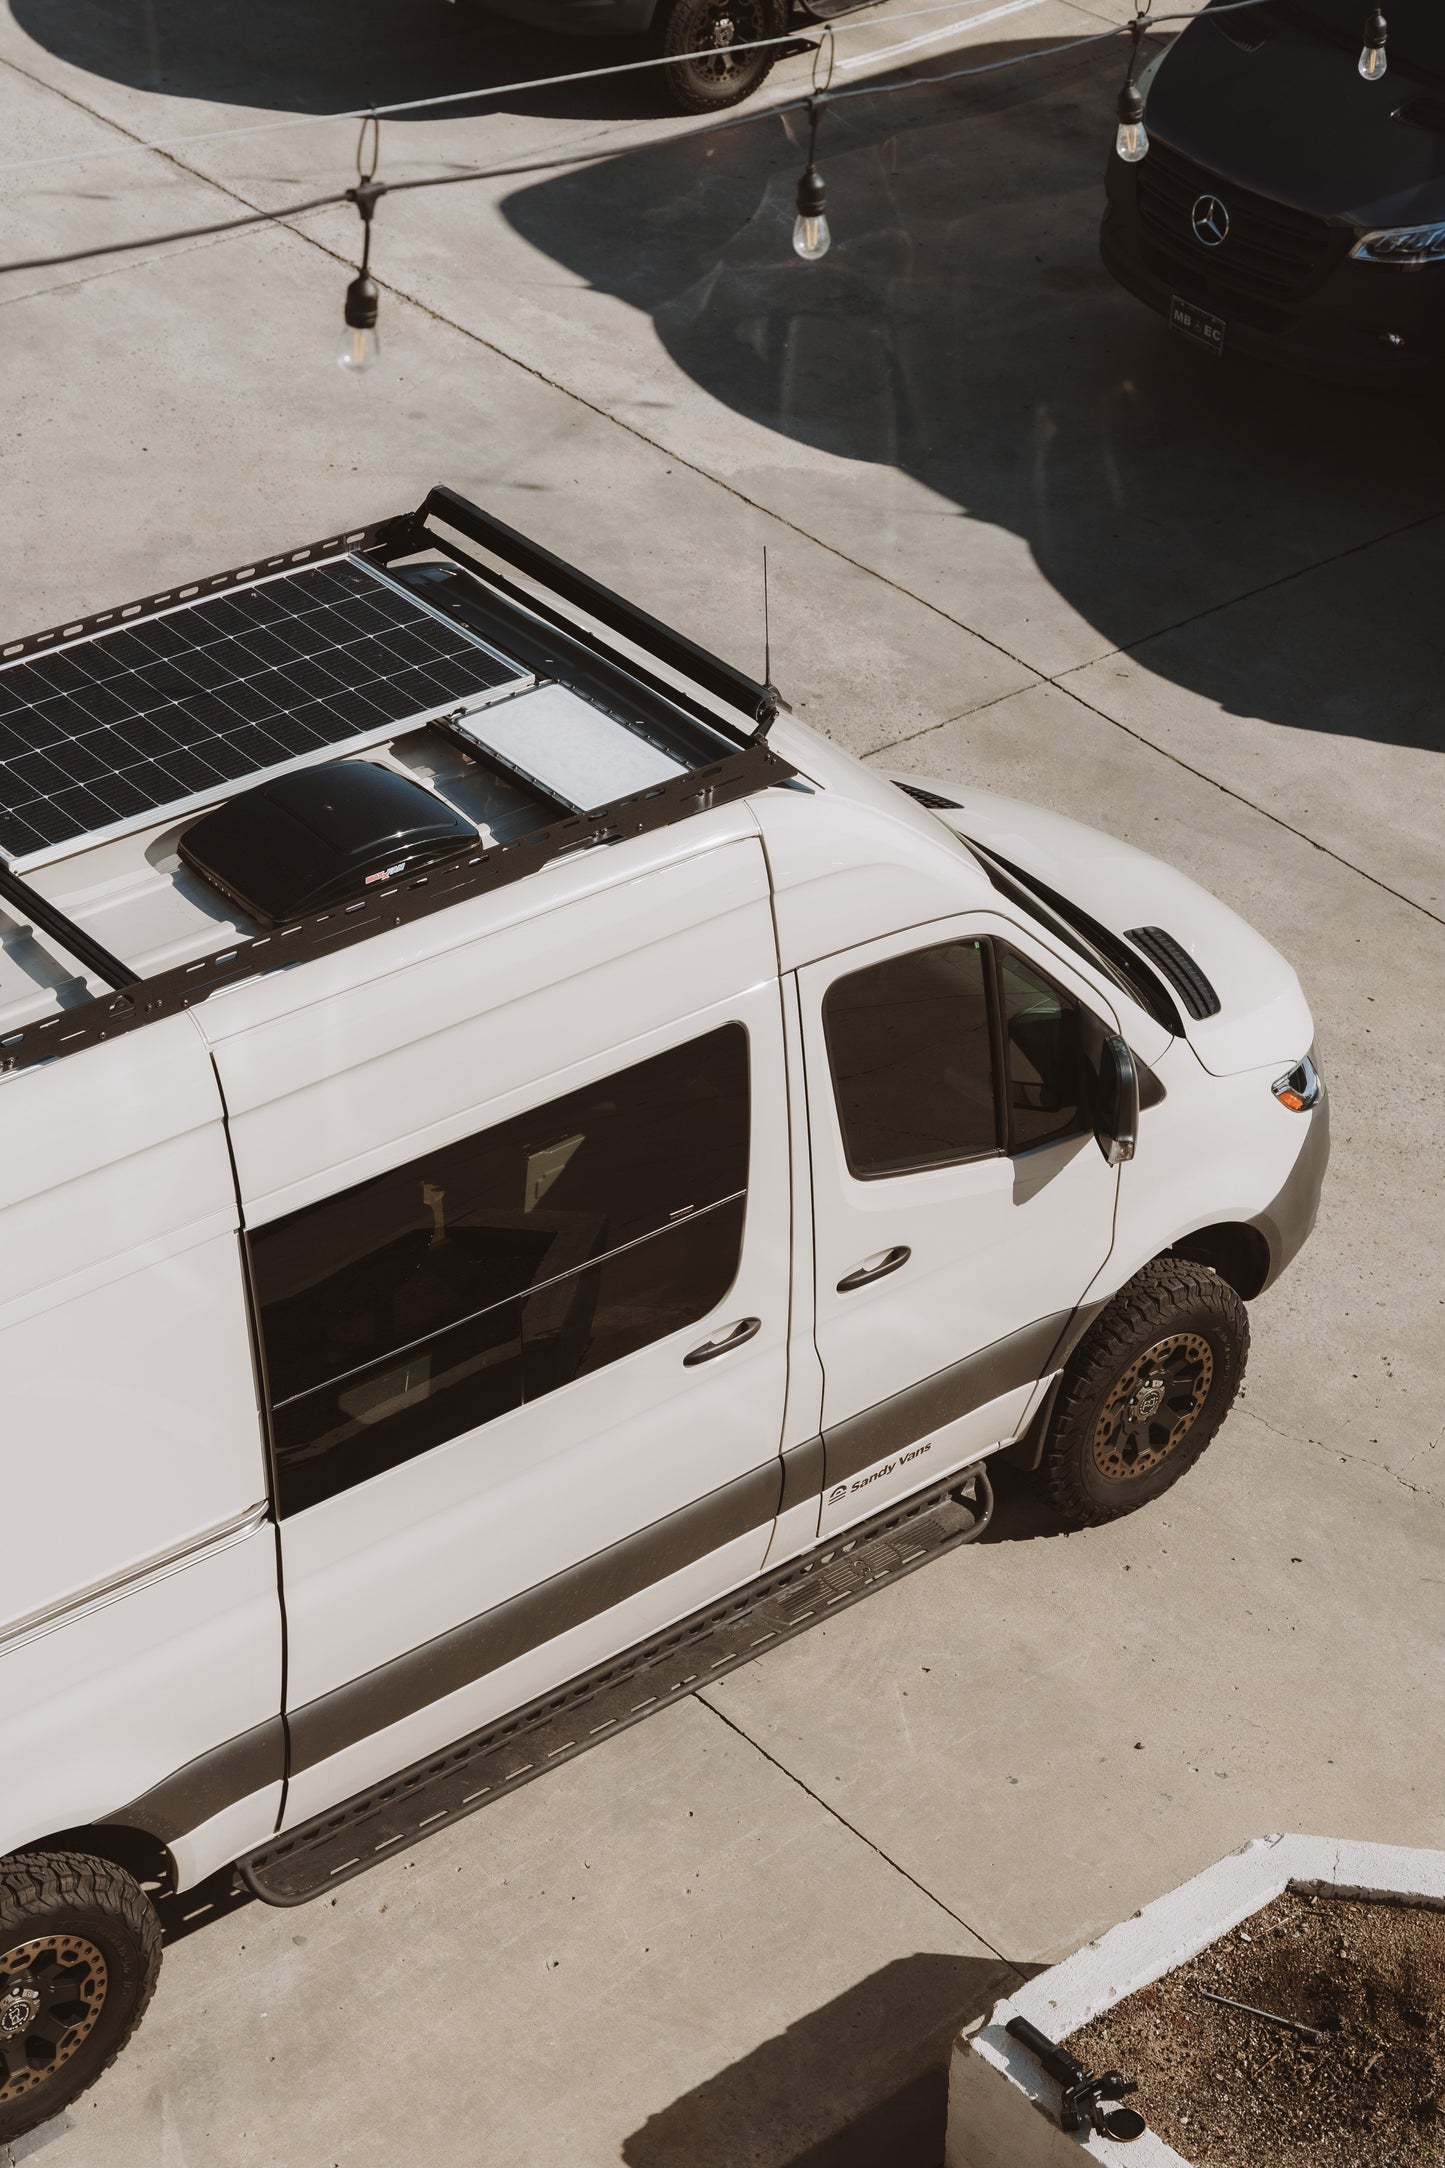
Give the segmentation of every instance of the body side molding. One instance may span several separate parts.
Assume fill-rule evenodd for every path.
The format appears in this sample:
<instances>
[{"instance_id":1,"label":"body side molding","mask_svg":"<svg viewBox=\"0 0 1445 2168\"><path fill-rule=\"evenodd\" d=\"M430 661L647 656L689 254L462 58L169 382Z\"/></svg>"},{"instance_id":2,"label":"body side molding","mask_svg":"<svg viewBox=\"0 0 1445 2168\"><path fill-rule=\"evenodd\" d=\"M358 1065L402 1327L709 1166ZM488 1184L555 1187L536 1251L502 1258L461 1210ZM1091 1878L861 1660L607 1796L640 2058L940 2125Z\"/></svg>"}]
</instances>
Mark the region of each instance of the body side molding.
<instances>
[{"instance_id":1,"label":"body side molding","mask_svg":"<svg viewBox=\"0 0 1445 2168\"><path fill-rule=\"evenodd\" d=\"M1021 1386L1034 1383L1055 1365L1055 1352L1077 1312L1063 1312L1041 1319L824 1431L825 1481L828 1489L918 1441L928 1433Z\"/></svg>"},{"instance_id":2,"label":"body side molding","mask_svg":"<svg viewBox=\"0 0 1445 2168\"><path fill-rule=\"evenodd\" d=\"M200 1755L143 1794L103 1817L106 1823L138 1828L169 1843L287 1772L286 1737L290 1728L290 1771L304 1770L468 1683L776 1518L784 1479L784 1461L777 1455L748 1474L456 1628L289 1713L289 1727L280 1714Z\"/></svg>"},{"instance_id":3,"label":"body side molding","mask_svg":"<svg viewBox=\"0 0 1445 2168\"><path fill-rule=\"evenodd\" d=\"M783 1481L782 1463L776 1455L756 1469L657 1522L327 1694L289 1711L292 1774L303 1771L474 1681L776 1518Z\"/></svg>"},{"instance_id":4,"label":"body side molding","mask_svg":"<svg viewBox=\"0 0 1445 2168\"><path fill-rule=\"evenodd\" d=\"M168 1844L240 1801L282 1779L285 1772L285 1729L279 1713L198 1757L131 1802L102 1817L103 1823L142 1830Z\"/></svg>"},{"instance_id":5,"label":"body side molding","mask_svg":"<svg viewBox=\"0 0 1445 2168\"><path fill-rule=\"evenodd\" d=\"M780 1515L794 1507L821 1496L823 1484L825 1451L823 1437L819 1435L788 1449L782 1456L782 1491L778 1510Z\"/></svg>"},{"instance_id":6,"label":"body side molding","mask_svg":"<svg viewBox=\"0 0 1445 2168\"><path fill-rule=\"evenodd\" d=\"M84 1610L98 1609L134 1593L148 1583L165 1578L245 1539L259 1529L269 1517L270 1507L264 1499L244 1511L188 1540L12 1622L0 1631L0 1652L63 1626Z\"/></svg>"}]
</instances>

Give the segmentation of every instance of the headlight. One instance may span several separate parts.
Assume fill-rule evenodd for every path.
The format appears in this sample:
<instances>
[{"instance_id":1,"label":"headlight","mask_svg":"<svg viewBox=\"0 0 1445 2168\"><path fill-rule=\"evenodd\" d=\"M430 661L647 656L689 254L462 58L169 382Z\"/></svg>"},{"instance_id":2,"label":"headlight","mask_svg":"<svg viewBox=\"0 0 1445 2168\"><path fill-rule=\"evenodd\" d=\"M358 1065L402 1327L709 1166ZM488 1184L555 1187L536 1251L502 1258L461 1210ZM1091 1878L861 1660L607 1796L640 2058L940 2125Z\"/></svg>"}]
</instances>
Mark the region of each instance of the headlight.
<instances>
[{"instance_id":1,"label":"headlight","mask_svg":"<svg viewBox=\"0 0 1445 2168\"><path fill-rule=\"evenodd\" d=\"M1445 222L1369 232L1358 240L1351 252L1353 257L1366 260L1404 264L1445 261Z\"/></svg>"},{"instance_id":2,"label":"headlight","mask_svg":"<svg viewBox=\"0 0 1445 2168\"><path fill-rule=\"evenodd\" d=\"M1311 1056L1307 1054L1291 1071L1276 1080L1271 1087L1275 1098L1291 1112L1309 1111L1320 1099L1323 1089L1322 1080Z\"/></svg>"}]
</instances>

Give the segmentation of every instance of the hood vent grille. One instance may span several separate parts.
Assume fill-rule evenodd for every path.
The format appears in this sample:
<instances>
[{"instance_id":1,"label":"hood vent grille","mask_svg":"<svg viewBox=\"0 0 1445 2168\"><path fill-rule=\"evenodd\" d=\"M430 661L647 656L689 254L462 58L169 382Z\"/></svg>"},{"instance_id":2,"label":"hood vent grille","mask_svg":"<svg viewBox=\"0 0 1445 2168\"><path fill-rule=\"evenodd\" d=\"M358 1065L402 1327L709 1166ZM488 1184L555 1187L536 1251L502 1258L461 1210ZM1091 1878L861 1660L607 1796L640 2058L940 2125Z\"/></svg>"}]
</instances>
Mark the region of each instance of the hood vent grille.
<instances>
[{"instance_id":1,"label":"hood vent grille","mask_svg":"<svg viewBox=\"0 0 1445 2168\"><path fill-rule=\"evenodd\" d=\"M1168 978L1179 994L1190 1016L1198 1021L1220 1013L1221 1003L1216 990L1191 956L1169 933L1157 926L1128 930L1127 936Z\"/></svg>"}]
</instances>

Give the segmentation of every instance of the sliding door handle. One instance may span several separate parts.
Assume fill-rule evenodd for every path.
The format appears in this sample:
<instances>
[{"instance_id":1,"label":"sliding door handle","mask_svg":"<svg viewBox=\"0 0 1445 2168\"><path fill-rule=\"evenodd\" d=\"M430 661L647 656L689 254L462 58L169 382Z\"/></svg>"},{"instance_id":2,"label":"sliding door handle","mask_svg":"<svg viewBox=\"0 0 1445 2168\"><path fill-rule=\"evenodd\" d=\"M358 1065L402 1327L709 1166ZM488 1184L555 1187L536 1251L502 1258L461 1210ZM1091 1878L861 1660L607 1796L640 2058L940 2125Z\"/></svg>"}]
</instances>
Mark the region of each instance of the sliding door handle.
<instances>
[{"instance_id":1,"label":"sliding door handle","mask_svg":"<svg viewBox=\"0 0 1445 2168\"><path fill-rule=\"evenodd\" d=\"M714 1359L746 1344L761 1330L761 1319L749 1316L737 1322L718 1338L703 1343L691 1350L683 1359L685 1366L694 1366Z\"/></svg>"},{"instance_id":2,"label":"sliding door handle","mask_svg":"<svg viewBox=\"0 0 1445 2168\"><path fill-rule=\"evenodd\" d=\"M896 1245L865 1260L837 1283L837 1292L852 1291L901 1269L911 1259L911 1248L905 1245Z\"/></svg>"}]
</instances>

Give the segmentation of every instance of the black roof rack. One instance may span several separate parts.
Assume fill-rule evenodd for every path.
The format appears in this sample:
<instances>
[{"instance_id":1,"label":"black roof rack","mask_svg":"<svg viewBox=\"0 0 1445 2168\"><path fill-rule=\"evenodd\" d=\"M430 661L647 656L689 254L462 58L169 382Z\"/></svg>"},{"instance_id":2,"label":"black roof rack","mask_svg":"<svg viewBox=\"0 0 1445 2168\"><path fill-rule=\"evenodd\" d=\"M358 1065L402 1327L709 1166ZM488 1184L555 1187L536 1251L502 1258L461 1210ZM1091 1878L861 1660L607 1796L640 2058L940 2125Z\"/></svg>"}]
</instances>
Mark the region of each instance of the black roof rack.
<instances>
[{"instance_id":1,"label":"black roof rack","mask_svg":"<svg viewBox=\"0 0 1445 2168\"><path fill-rule=\"evenodd\" d=\"M608 709L622 701L656 739L687 761L679 773L590 811L576 812L508 841L467 850L416 874L149 977L140 977L0 860L0 896L113 991L0 1035L0 1075L30 1068L193 1006L227 985L341 949L540 870L562 854L644 833L784 781L796 772L767 745L767 733L782 704L774 688L751 679L446 487L436 487L418 509L0 646L0 665L33 657L340 554L363 558L425 593L433 611L455 616L472 634L498 642L518 663ZM474 755L476 743L444 715L429 725ZM403 564L430 555L448 563Z\"/></svg>"}]
</instances>

